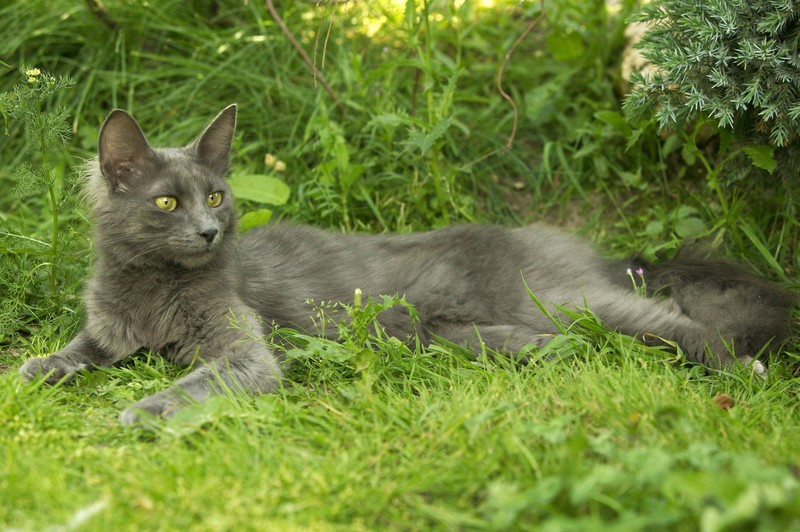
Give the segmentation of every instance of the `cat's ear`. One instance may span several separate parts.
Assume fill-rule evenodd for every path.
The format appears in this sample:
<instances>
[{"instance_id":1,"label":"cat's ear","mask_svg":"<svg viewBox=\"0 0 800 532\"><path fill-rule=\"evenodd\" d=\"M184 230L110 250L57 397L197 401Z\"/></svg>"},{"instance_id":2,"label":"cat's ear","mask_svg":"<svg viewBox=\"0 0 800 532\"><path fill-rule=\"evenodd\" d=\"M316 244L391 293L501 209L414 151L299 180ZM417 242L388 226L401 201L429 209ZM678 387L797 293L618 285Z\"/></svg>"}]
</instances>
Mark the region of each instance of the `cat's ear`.
<instances>
[{"instance_id":1,"label":"cat's ear","mask_svg":"<svg viewBox=\"0 0 800 532\"><path fill-rule=\"evenodd\" d=\"M229 165L229 157L234 131L235 133L237 108L236 104L232 104L221 111L217 116L206 128L203 132L189 147L194 150L197 156L203 164L209 167L218 174L223 174L227 172Z\"/></svg>"},{"instance_id":2,"label":"cat's ear","mask_svg":"<svg viewBox=\"0 0 800 532\"><path fill-rule=\"evenodd\" d=\"M101 171L111 185L113 190L125 190L127 181L141 175L141 163L154 155L153 151L138 124L132 116L123 110L115 109L109 114L100 130L98 145L99 161Z\"/></svg>"}]
</instances>

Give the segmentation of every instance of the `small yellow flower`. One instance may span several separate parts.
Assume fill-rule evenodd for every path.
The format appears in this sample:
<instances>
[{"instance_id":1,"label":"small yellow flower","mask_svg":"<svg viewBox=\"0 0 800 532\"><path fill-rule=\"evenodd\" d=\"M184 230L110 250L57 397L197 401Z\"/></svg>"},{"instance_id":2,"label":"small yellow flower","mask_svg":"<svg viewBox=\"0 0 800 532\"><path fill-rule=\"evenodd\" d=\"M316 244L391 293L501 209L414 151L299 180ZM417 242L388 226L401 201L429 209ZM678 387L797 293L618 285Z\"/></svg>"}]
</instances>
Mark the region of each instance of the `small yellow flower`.
<instances>
[{"instance_id":1,"label":"small yellow flower","mask_svg":"<svg viewBox=\"0 0 800 532\"><path fill-rule=\"evenodd\" d=\"M27 76L27 81L31 84L35 84L39 82L39 76L41 75L41 71L37 68L30 68L25 71L25 75Z\"/></svg>"},{"instance_id":2,"label":"small yellow flower","mask_svg":"<svg viewBox=\"0 0 800 532\"><path fill-rule=\"evenodd\" d=\"M266 154L264 161L266 166L273 169L277 172L284 172L286 169L286 164L275 156L271 154Z\"/></svg>"}]
</instances>

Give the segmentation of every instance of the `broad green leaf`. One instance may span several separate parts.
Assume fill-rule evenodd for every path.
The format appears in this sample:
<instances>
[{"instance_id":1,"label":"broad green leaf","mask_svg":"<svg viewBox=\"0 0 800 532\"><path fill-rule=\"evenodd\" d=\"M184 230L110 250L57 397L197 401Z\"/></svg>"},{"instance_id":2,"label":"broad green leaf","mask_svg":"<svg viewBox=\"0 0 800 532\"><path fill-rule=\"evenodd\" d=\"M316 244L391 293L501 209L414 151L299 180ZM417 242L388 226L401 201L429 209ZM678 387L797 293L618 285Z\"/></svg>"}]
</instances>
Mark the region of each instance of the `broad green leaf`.
<instances>
[{"instance_id":1,"label":"broad green leaf","mask_svg":"<svg viewBox=\"0 0 800 532\"><path fill-rule=\"evenodd\" d=\"M585 53L585 46L581 37L577 32L571 32L556 31L547 37L547 44L554 57L558 60L563 61L570 61L580 58Z\"/></svg>"},{"instance_id":2,"label":"broad green leaf","mask_svg":"<svg viewBox=\"0 0 800 532\"><path fill-rule=\"evenodd\" d=\"M367 369L374 363L376 356L374 352L370 349L365 348L358 351L354 356L352 361L355 371L359 373Z\"/></svg>"},{"instance_id":3,"label":"broad green leaf","mask_svg":"<svg viewBox=\"0 0 800 532\"><path fill-rule=\"evenodd\" d=\"M664 225L662 221L656 221L652 221L648 223L645 229L645 234L652 237L654 236L658 236L662 234Z\"/></svg>"},{"instance_id":4,"label":"broad green leaf","mask_svg":"<svg viewBox=\"0 0 800 532\"><path fill-rule=\"evenodd\" d=\"M543 83L526 92L524 98L526 117L536 125L538 125L550 120L557 114L558 110L555 104L556 99L555 96L559 88L558 83Z\"/></svg>"},{"instance_id":5,"label":"broad green leaf","mask_svg":"<svg viewBox=\"0 0 800 532\"><path fill-rule=\"evenodd\" d=\"M239 229L243 232L258 226L264 225L271 219L272 211L268 209L259 209L261 210L252 211L245 214L239 219Z\"/></svg>"},{"instance_id":6,"label":"broad green leaf","mask_svg":"<svg viewBox=\"0 0 800 532\"><path fill-rule=\"evenodd\" d=\"M642 128L636 128L638 129L633 129L627 137L627 141L625 150L628 151L638 143L643 134L645 130Z\"/></svg>"},{"instance_id":7,"label":"broad green leaf","mask_svg":"<svg viewBox=\"0 0 800 532\"><path fill-rule=\"evenodd\" d=\"M688 205L681 205L676 211L676 218L685 218L697 215L698 209L692 206Z\"/></svg>"},{"instance_id":8,"label":"broad green leaf","mask_svg":"<svg viewBox=\"0 0 800 532\"><path fill-rule=\"evenodd\" d=\"M675 225L675 233L681 238L689 238L697 236L706 231L706 225L700 218L692 217L679 218Z\"/></svg>"},{"instance_id":9,"label":"broad green leaf","mask_svg":"<svg viewBox=\"0 0 800 532\"><path fill-rule=\"evenodd\" d=\"M240 199L244 199L260 203L264 203L272 205L284 205L290 196L290 188L282 181L274 177L262 174L238 174L231 177L229 183L235 196Z\"/></svg>"}]
</instances>

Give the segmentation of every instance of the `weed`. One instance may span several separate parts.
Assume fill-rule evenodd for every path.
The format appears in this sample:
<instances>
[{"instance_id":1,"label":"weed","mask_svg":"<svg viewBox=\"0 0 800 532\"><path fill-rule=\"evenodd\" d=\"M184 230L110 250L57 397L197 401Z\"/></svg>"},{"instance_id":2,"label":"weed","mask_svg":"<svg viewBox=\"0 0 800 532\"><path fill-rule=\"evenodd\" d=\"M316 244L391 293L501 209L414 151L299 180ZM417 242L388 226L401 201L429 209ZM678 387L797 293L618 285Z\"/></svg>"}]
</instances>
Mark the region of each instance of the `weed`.
<instances>
[{"instance_id":1,"label":"weed","mask_svg":"<svg viewBox=\"0 0 800 532\"><path fill-rule=\"evenodd\" d=\"M19 196L35 196L43 189L47 190L52 225L49 246L46 252L49 262L50 275L49 279L51 294L58 307L60 298L58 282L59 282L60 247L59 217L62 204L62 179L49 160L50 154L67 144L70 139L68 119L71 113L65 105L51 111L43 109L46 103L53 95L74 85L74 80L65 76L55 77L37 68L19 68L26 81L17 85L12 92L0 94L0 112L6 122L6 135L8 135L8 122L17 123L24 128L27 154L32 158L39 158L41 165L38 169L27 163L16 167L16 182L15 193ZM21 235L10 235L22 240L30 240Z\"/></svg>"}]
</instances>

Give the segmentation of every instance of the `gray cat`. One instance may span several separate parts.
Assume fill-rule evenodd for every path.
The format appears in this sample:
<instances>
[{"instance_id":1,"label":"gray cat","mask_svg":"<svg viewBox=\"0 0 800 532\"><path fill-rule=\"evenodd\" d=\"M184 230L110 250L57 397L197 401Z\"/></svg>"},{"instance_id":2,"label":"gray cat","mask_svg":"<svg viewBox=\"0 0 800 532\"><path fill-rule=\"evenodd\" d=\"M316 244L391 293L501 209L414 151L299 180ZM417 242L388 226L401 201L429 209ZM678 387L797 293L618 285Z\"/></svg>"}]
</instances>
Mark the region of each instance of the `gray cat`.
<instances>
[{"instance_id":1,"label":"gray cat","mask_svg":"<svg viewBox=\"0 0 800 532\"><path fill-rule=\"evenodd\" d=\"M543 225L514 228L460 225L430 232L402 235L342 235L302 226L280 225L256 228L238 238L232 193L225 179L236 121L236 105L224 109L194 142L184 148L151 149L136 121L123 110L111 111L99 134L99 157L88 165L88 192L95 220L96 266L84 298L89 317L83 330L63 349L50 357L29 359L20 370L27 380L40 376L52 383L91 366L110 366L144 347L155 350L182 366L197 360L196 368L171 388L141 400L121 413L122 424L136 423L143 415L167 416L193 400L200 401L224 388L267 394L279 385L282 366L260 338L269 323L317 333L309 300L352 302L356 287L367 296L403 294L418 310L419 322L413 322L406 311L391 309L379 318L387 333L404 339L417 334L424 343L437 336L479 350L482 343L496 351L514 353L529 345L544 346L558 329L528 296L522 279L552 314L567 319L559 307L588 307L609 326L631 336L676 341L691 360L718 369L737 363L727 348L732 346L745 364L770 340L773 346L789 337L787 311L794 297L727 264L685 259L646 269L647 287L659 297L637 296L627 270L642 264L602 259L582 240ZM763 365L753 360L753 370L764 373Z\"/></svg>"}]
</instances>

